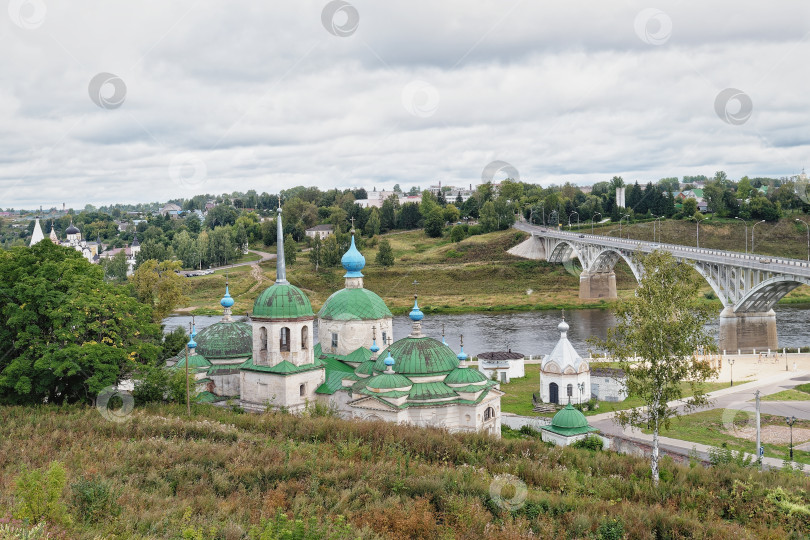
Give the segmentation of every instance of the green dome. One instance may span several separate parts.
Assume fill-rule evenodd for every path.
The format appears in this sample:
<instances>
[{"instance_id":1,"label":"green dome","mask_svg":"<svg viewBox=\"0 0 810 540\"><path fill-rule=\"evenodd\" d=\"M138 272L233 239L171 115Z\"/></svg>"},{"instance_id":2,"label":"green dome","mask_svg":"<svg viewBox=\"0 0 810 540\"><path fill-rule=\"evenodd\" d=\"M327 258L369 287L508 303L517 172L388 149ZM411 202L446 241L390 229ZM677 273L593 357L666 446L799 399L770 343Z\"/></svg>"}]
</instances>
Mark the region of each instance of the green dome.
<instances>
[{"instance_id":1,"label":"green dome","mask_svg":"<svg viewBox=\"0 0 810 540\"><path fill-rule=\"evenodd\" d=\"M476 369L458 367L451 372L444 380L444 384L455 384L464 385L487 381L488 379L485 375Z\"/></svg>"},{"instance_id":2,"label":"green dome","mask_svg":"<svg viewBox=\"0 0 810 540\"><path fill-rule=\"evenodd\" d=\"M195 368L204 368L211 367L213 364L200 354L188 355L188 363L190 369ZM177 356L181 359L173 366L176 368L185 368L186 364L186 357L184 352Z\"/></svg>"},{"instance_id":3,"label":"green dome","mask_svg":"<svg viewBox=\"0 0 810 540\"><path fill-rule=\"evenodd\" d=\"M557 413L556 413L552 420L552 426L561 429L572 429L587 428L589 427L588 422L584 414L575 408L570 403L564 408Z\"/></svg>"},{"instance_id":4,"label":"green dome","mask_svg":"<svg viewBox=\"0 0 810 540\"><path fill-rule=\"evenodd\" d=\"M306 295L299 288L287 283L282 284L277 283L263 291L255 301L252 315L256 317L276 319L293 319L305 317L314 317L310 302Z\"/></svg>"},{"instance_id":5,"label":"green dome","mask_svg":"<svg viewBox=\"0 0 810 540\"><path fill-rule=\"evenodd\" d=\"M318 318L336 320L374 320L394 317L384 302L375 292L362 288L344 288L332 294L327 300L319 312Z\"/></svg>"},{"instance_id":6,"label":"green dome","mask_svg":"<svg viewBox=\"0 0 810 540\"><path fill-rule=\"evenodd\" d=\"M381 390L389 390L399 388L410 388L412 385L411 381L405 376L395 373L384 373L372 377L367 381L366 386L367 388Z\"/></svg>"},{"instance_id":7,"label":"green dome","mask_svg":"<svg viewBox=\"0 0 810 540\"><path fill-rule=\"evenodd\" d=\"M374 367L375 371L382 372L386 369L384 362L388 350L397 361L393 368L395 372L407 375L426 375L451 372L458 366L459 362L454 352L447 346L432 338L426 337L415 338L407 337L397 341L379 355Z\"/></svg>"},{"instance_id":8,"label":"green dome","mask_svg":"<svg viewBox=\"0 0 810 540\"><path fill-rule=\"evenodd\" d=\"M195 339L197 343L197 352L205 357L210 359L243 358L252 354L252 329L250 325L244 322L226 322L222 321L207 327L199 332Z\"/></svg>"}]
</instances>

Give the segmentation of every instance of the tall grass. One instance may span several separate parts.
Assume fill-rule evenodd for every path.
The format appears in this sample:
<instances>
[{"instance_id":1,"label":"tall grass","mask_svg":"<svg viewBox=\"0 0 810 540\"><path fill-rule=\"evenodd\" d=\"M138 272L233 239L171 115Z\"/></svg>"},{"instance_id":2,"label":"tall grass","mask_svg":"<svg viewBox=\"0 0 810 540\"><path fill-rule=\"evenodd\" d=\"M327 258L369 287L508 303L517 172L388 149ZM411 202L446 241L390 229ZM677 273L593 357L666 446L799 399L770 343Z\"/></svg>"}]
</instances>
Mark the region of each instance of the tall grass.
<instances>
[{"instance_id":1,"label":"tall grass","mask_svg":"<svg viewBox=\"0 0 810 540\"><path fill-rule=\"evenodd\" d=\"M251 529L294 525L362 538L470 538L573 537L608 537L620 530L629 538L669 537L732 538L799 538L810 526L810 517L799 510L809 505L806 478L774 472L755 472L733 466L710 469L682 467L664 459L661 485L652 487L646 460L612 453L549 447L536 440L498 440L482 434L448 434L442 430L409 428L388 423L344 421L326 416L297 417L278 413L251 415L200 405L189 420L178 406L157 406L136 410L127 423L106 422L94 409L78 407L0 408L0 509L14 508L15 480L21 471L45 468L55 460L64 465L69 485L91 482L116 496L115 511L105 512L105 519L81 519L71 504L74 519L64 527L67 537L88 538L102 537L199 538L249 538ZM494 477L503 474L514 475L528 486L526 499L512 511L502 508L489 492Z\"/></svg>"}]
</instances>

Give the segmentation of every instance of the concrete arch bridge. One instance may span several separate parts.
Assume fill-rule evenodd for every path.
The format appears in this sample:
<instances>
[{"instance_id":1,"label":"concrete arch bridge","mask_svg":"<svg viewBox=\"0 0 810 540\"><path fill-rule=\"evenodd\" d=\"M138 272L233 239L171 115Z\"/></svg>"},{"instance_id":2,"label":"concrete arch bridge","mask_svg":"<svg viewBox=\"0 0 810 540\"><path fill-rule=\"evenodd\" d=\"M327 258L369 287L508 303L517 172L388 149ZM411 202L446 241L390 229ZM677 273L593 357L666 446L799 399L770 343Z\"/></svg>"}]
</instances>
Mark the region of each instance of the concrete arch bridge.
<instances>
[{"instance_id":1,"label":"concrete arch bridge","mask_svg":"<svg viewBox=\"0 0 810 540\"><path fill-rule=\"evenodd\" d=\"M720 317L719 348L730 352L772 349L778 349L778 338L774 305L790 291L802 284L810 285L810 265L807 261L776 258L769 256L700 248L562 231L518 222L513 227L531 234L530 238L508 251L517 256L564 264L571 271L580 274L580 299L617 298L614 265L620 260L625 260L638 281L643 271L635 256L658 250L670 252L675 258L691 265L704 277L724 306ZM578 259L582 272L571 263Z\"/></svg>"}]
</instances>

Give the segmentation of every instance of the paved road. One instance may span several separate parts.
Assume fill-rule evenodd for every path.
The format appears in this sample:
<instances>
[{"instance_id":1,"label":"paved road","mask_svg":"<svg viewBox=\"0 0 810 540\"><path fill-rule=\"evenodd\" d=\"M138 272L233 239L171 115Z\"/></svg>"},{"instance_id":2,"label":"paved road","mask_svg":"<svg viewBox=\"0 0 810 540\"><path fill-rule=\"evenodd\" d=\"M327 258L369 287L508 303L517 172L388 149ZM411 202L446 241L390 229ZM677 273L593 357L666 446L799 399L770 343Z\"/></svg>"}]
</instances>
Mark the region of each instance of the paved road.
<instances>
[{"instance_id":1,"label":"paved road","mask_svg":"<svg viewBox=\"0 0 810 540\"><path fill-rule=\"evenodd\" d=\"M709 394L712 404L700 410L723 409L734 409L754 412L754 392L758 389L762 395L769 395L806 382L810 379L810 371L799 372L783 372L753 382L740 384L733 387L718 390ZM649 445L652 441L652 435L643 433L636 428L623 428L613 421L614 413L610 412L588 417L589 424L607 435L620 435ZM810 402L771 402L763 401L760 409L764 413L786 416L791 415L804 419L810 419ZM703 460L708 460L710 446L667 437L659 437L660 446L663 450L683 455L689 455L695 450ZM505 414L502 418L502 423L519 430L523 424L537 429L545 421L538 418ZM767 467L782 468L782 459L765 457L762 463ZM672 401L669 405L683 411L682 403Z\"/></svg>"},{"instance_id":2,"label":"paved road","mask_svg":"<svg viewBox=\"0 0 810 540\"><path fill-rule=\"evenodd\" d=\"M249 250L249 253L254 253L262 257L258 260L246 261L229 265L222 266L211 268L211 270L217 271L227 269L243 266L252 265L258 265L258 264L269 260L273 260L276 258L276 254L273 254L256 250ZM180 272L185 275L188 272L194 272L194 270Z\"/></svg>"}]
</instances>

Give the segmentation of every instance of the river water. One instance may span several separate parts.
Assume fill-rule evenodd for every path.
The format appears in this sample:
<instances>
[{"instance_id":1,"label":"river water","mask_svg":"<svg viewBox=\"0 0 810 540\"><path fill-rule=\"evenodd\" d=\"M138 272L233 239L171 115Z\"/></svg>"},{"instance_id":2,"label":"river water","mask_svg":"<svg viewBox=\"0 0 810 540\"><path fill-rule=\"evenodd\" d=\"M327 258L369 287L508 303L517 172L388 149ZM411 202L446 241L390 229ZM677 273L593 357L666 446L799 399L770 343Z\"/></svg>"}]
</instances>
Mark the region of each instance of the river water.
<instances>
[{"instance_id":1,"label":"river water","mask_svg":"<svg viewBox=\"0 0 810 540\"><path fill-rule=\"evenodd\" d=\"M465 351L472 356L485 352L511 349L526 355L544 355L549 353L560 337L557 327L561 319L560 311L536 311L520 313L438 315L426 315L422 323L422 333L440 340L444 328L446 343L456 351L459 347L459 335L464 334ZM594 309L566 310L566 321L570 326L568 337L575 349L585 357L589 351L599 354L599 350L585 341L591 337L604 339L608 329L615 325L616 320L612 311ZM778 306L775 309L780 347L792 348L810 345L810 307ZM397 340L411 332L411 322L406 315L394 317L394 336ZM187 329L192 318L188 316L173 316L164 320L165 330L170 331L180 326ZM195 318L197 331L221 320L221 316L201 316ZM716 336L718 325L717 320L707 327ZM317 339L317 319L314 333Z\"/></svg>"}]
</instances>

